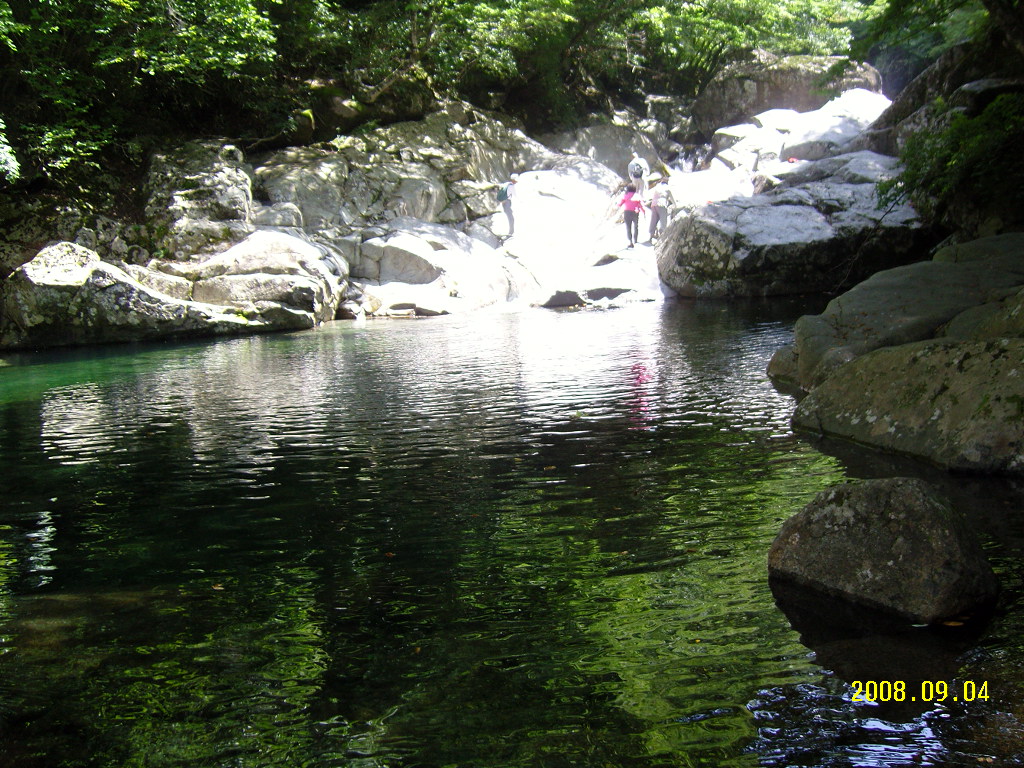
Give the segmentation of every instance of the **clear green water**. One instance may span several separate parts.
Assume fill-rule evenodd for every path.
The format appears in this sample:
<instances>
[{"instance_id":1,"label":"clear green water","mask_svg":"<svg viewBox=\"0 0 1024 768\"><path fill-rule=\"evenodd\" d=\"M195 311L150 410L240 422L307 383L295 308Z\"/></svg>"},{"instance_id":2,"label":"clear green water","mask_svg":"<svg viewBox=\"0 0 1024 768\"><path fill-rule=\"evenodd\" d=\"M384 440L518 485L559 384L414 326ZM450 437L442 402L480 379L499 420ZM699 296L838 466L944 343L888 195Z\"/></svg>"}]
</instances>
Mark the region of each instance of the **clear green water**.
<instances>
[{"instance_id":1,"label":"clear green water","mask_svg":"<svg viewBox=\"0 0 1024 768\"><path fill-rule=\"evenodd\" d=\"M1007 589L999 615L982 636L936 649L917 638L814 640L792 628L766 583L765 556L779 523L830 483L886 469L823 452L789 432L792 399L773 390L763 371L772 352L787 341L799 309L777 303L735 307L681 304L581 313L520 312L329 327L315 332L177 346L125 347L5 358L0 374L0 766L274 767L968 765L1020 754L1019 527L993 506L1019 503L1012 486L954 481L950 493L983 500L980 524ZM871 667L901 653L892 642L943 662L941 674L988 675L994 695L990 702L904 711L855 705L842 675L881 675Z\"/></svg>"}]
</instances>

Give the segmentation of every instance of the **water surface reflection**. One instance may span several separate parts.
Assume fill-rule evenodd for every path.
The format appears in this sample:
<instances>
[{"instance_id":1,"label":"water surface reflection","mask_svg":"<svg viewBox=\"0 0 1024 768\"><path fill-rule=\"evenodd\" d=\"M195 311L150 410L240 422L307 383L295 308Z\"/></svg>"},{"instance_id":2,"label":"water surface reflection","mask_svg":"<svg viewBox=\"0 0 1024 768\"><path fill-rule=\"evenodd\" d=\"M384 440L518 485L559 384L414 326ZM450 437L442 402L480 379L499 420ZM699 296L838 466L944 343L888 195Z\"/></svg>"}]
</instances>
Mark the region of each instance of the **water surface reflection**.
<instances>
[{"instance_id":1,"label":"water surface reflection","mask_svg":"<svg viewBox=\"0 0 1024 768\"><path fill-rule=\"evenodd\" d=\"M681 303L598 312L501 312L401 323L338 324L316 332L178 346L125 348L21 358L0 371L0 599L2 760L18 766L469 766L886 765L915 754L970 761L982 740L967 734L972 712L866 713L778 609L765 579L765 554L779 523L819 490L852 474L848 461L791 436L788 423L793 401L773 389L763 372L769 355L788 339L796 312L774 303L732 307ZM1012 612L982 662L1009 681L998 658L1017 659ZM975 711L1016 721L1016 714L994 704ZM1013 581L1012 548L993 551Z\"/></svg>"}]
</instances>

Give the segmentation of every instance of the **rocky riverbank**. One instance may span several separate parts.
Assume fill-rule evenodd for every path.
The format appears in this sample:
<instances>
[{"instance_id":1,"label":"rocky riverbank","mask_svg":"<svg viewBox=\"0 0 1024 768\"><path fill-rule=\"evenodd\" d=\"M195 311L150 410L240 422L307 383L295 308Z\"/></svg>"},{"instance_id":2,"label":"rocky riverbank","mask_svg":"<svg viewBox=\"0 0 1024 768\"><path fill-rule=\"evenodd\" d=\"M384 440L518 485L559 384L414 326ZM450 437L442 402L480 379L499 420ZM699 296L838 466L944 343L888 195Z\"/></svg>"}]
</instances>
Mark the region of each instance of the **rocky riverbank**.
<instances>
[{"instance_id":1,"label":"rocky riverbank","mask_svg":"<svg viewBox=\"0 0 1024 768\"><path fill-rule=\"evenodd\" d=\"M822 314L802 317L796 324L794 343L774 354L767 371L776 382L803 395L792 417L794 428L813 434L841 438L881 451L916 457L946 470L1021 476L1024 467L1024 214L1005 200L985 209L969 196L952 196L943 222L953 233L929 258L877 272L830 302ZM793 584L884 611L904 621L958 625L985 615L999 589L970 521L921 482L891 477L880 481L856 481L822 494L784 524L769 553L768 568L777 585ZM883 151L893 151L921 128L940 126L950 113L934 114L935 105L952 104L954 113L975 116L1002 93L1024 90L1024 80L992 75L993 59L960 47L948 53L906 89L856 142Z\"/></svg>"},{"instance_id":2,"label":"rocky riverbank","mask_svg":"<svg viewBox=\"0 0 1024 768\"><path fill-rule=\"evenodd\" d=\"M915 456L947 469L970 472L1024 474L1024 231L1024 214L978 210L971 200L949 214L958 225L945 244L914 263L879 271L830 302L822 314L802 317L796 324L794 344L777 352L767 369L771 378L804 394L792 421L797 429L848 439L877 449ZM1008 79L976 78L985 73L983 65L958 49L937 62L906 90L909 96L896 100L856 142L880 148L899 143L928 122L931 106L938 98L976 111L1010 86Z\"/></svg>"},{"instance_id":3,"label":"rocky riverbank","mask_svg":"<svg viewBox=\"0 0 1024 768\"><path fill-rule=\"evenodd\" d=\"M677 141L689 119L679 105L653 98L647 118L625 113L587 128L534 140L499 116L456 102L418 121L400 123L313 146L289 147L249 157L228 140L192 141L154 155L144 185L145 221L131 224L101 217L85 222L66 215L41 252L29 250L40 238L9 231L3 257L20 265L5 282L0 347L15 348L311 328L330 320L380 316L421 316L466 311L511 301L546 307L617 303L693 294L676 279L681 259L669 266L668 254L694 247L684 237L701 221L737 230L731 243L719 238L732 261L744 264L743 294L794 293L824 284L794 277L807 272L808 259L832 280L849 254L841 239L859 238L875 224L871 182L893 171L892 159L861 153L831 160L889 101L860 87L833 101L813 93L824 62L812 68L780 61L781 99L821 105L804 113L759 102L744 105L771 123L749 136L744 125L719 132L709 167L687 174L667 163L683 149ZM622 165L637 150L667 179L675 197L674 224L659 242L657 262L648 249L625 250L616 200L625 183ZM513 238L495 197L498 189L514 172L520 176L513 208L520 224ZM887 218L909 232L917 231L912 211L908 208ZM734 220L744 218L775 222L753 234ZM721 99L736 110L732 80L724 79ZM767 184L782 187L774 196L754 195ZM713 113L713 88L704 99L704 112ZM758 257L742 258L747 242L753 242ZM871 85L876 80L866 75L845 85ZM780 161L786 154L799 154L800 162Z\"/></svg>"},{"instance_id":4,"label":"rocky riverbank","mask_svg":"<svg viewBox=\"0 0 1024 768\"><path fill-rule=\"evenodd\" d=\"M2 256L21 265L3 282L0 347L25 350L58 345L305 329L333 320L383 316L430 316L516 302L549 308L680 297L768 296L846 290L821 316L800 319L794 345L776 354L768 372L777 382L810 393L793 417L796 426L930 459L950 468L1018 472L1022 465L1019 379L1013 366L1024 282L1020 237L1008 234L946 249L926 259L936 236L906 203L879 208L876 185L898 172L897 160L884 152L921 124L920 114L877 93L877 74L864 68L842 84L849 89L830 100L809 76L828 62L795 71L790 61L724 74L690 110L652 98L646 118L626 113L577 131L534 139L496 115L456 102L417 121L399 123L317 145L284 148L249 157L228 140L193 141L154 155L144 186L145 222L66 216L38 250L39 235L9 229ZM653 248L626 250L616 200L624 185L624 165L631 152L640 152L667 181L674 200L671 225ZM743 120L712 132L710 161L686 173L679 138L719 113ZM514 206L519 225L511 239L495 194L512 173L520 174ZM976 375L1009 364L1000 391L965 377L967 353ZM955 85L976 100L985 89L972 82ZM870 381L887 383L876 397Z\"/></svg>"}]
</instances>

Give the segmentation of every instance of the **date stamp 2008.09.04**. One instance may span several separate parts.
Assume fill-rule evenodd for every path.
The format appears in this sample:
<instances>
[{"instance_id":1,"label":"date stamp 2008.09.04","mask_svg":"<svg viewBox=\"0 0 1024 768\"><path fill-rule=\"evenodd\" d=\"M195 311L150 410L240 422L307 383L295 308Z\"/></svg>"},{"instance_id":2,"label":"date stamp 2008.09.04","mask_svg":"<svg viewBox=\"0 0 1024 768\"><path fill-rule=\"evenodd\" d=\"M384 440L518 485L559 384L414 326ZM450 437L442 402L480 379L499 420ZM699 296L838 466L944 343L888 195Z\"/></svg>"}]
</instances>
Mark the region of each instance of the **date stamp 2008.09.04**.
<instances>
[{"instance_id":1,"label":"date stamp 2008.09.04","mask_svg":"<svg viewBox=\"0 0 1024 768\"><path fill-rule=\"evenodd\" d=\"M967 702L989 699L988 682L967 680L950 682L942 681L876 681L872 680L862 681L855 680L850 683L853 690L852 702L861 703L873 703L895 701L917 701L943 703L948 702Z\"/></svg>"}]
</instances>

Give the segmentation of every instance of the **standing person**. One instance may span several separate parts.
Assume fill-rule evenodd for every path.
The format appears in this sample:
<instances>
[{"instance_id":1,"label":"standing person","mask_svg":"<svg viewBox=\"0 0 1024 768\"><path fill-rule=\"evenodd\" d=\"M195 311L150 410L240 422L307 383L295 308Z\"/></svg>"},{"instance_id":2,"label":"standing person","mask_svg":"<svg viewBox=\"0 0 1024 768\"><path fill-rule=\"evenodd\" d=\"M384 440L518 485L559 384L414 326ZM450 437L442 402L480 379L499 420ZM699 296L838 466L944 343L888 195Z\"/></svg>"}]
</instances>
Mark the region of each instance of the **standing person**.
<instances>
[{"instance_id":1,"label":"standing person","mask_svg":"<svg viewBox=\"0 0 1024 768\"><path fill-rule=\"evenodd\" d=\"M669 210L669 205L675 206L674 198L665 177L651 179L656 182L652 187L650 203L651 210L649 234L650 243L653 243L656 236L662 235L668 222Z\"/></svg>"},{"instance_id":2,"label":"standing person","mask_svg":"<svg viewBox=\"0 0 1024 768\"><path fill-rule=\"evenodd\" d=\"M633 248L638 239L639 217L641 212L645 210L643 203L633 184L629 184L618 204L620 207L624 208L624 219L629 243L628 248Z\"/></svg>"},{"instance_id":3,"label":"standing person","mask_svg":"<svg viewBox=\"0 0 1024 768\"><path fill-rule=\"evenodd\" d=\"M627 166L627 170L630 181L634 186L638 194L642 195L646 193L647 189L647 176L650 170L649 165L645 159L641 157L634 151L632 157Z\"/></svg>"},{"instance_id":4,"label":"standing person","mask_svg":"<svg viewBox=\"0 0 1024 768\"><path fill-rule=\"evenodd\" d=\"M510 177L510 180L500 187L497 195L497 199L503 209L508 221L508 238L514 234L515 224L512 201L515 195L515 186L518 182L519 178L518 174L513 173Z\"/></svg>"}]
</instances>

